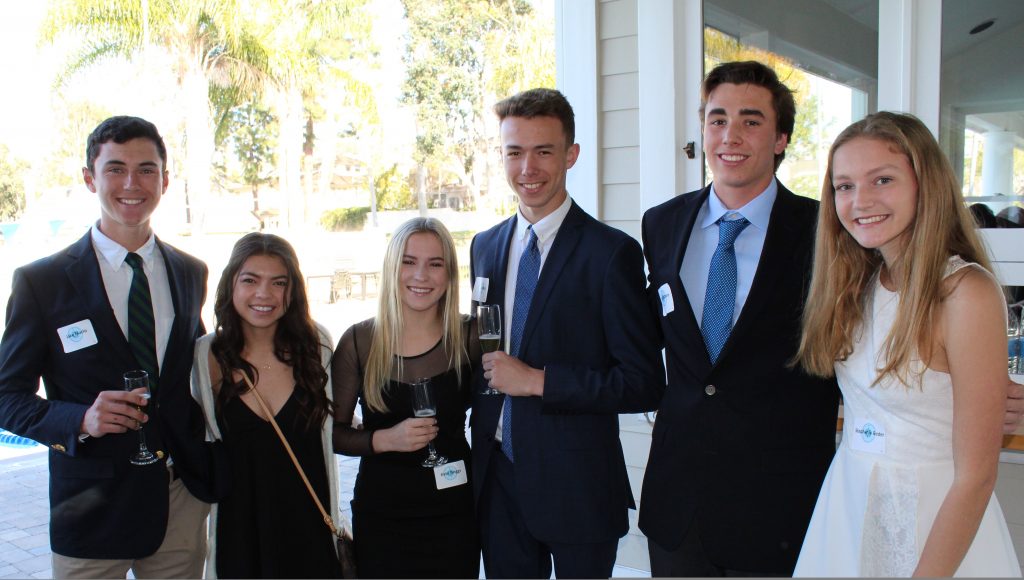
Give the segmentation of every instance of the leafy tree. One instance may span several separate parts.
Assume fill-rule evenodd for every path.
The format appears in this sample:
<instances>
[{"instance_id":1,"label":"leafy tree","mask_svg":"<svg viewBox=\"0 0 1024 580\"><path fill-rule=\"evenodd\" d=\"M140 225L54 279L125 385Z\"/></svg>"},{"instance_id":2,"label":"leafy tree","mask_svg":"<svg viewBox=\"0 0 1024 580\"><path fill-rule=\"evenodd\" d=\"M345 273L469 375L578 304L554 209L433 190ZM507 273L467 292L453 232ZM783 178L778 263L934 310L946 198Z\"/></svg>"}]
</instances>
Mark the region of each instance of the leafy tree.
<instances>
[{"instance_id":1,"label":"leafy tree","mask_svg":"<svg viewBox=\"0 0 1024 580\"><path fill-rule=\"evenodd\" d=\"M276 118L268 111L252 101L232 109L230 115L230 139L234 151L242 167L242 179L250 188L253 203L252 213L260 222L260 229L263 230L264 224L260 214L259 195L259 187L271 180L274 158L274 147L276 143Z\"/></svg>"},{"instance_id":2,"label":"leafy tree","mask_svg":"<svg viewBox=\"0 0 1024 580\"><path fill-rule=\"evenodd\" d=\"M416 207L417 201L410 186L408 179L399 173L397 164L393 164L391 168L377 176L374 181L374 188L377 198L378 208L384 210L397 210L412 209Z\"/></svg>"},{"instance_id":3,"label":"leafy tree","mask_svg":"<svg viewBox=\"0 0 1024 580\"><path fill-rule=\"evenodd\" d=\"M480 163L486 164L489 152L487 126L492 117L486 114L488 102L494 100L494 90L506 91L521 86L525 79L525 65L512 65L516 60L528 58L528 50L534 43L517 37L534 12L532 6L524 0L402 0L409 26L405 60L408 68L402 100L417 107L417 160L421 176L435 171L455 176L470 189L468 205L473 207L476 194L481 188L477 178Z\"/></svg>"},{"instance_id":4,"label":"leafy tree","mask_svg":"<svg viewBox=\"0 0 1024 580\"><path fill-rule=\"evenodd\" d=\"M11 156L8 148L0 143L0 220L9 221L18 219L21 215L25 208L24 175L28 168L26 163Z\"/></svg>"}]
</instances>

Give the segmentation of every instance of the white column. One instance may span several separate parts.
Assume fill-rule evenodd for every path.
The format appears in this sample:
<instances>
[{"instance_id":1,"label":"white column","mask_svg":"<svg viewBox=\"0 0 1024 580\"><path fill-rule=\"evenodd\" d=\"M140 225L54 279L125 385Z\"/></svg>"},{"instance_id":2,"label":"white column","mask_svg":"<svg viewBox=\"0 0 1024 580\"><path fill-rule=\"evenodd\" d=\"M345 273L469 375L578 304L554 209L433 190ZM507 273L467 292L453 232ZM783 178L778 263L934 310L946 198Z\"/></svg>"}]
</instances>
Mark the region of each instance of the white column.
<instances>
[{"instance_id":1,"label":"white column","mask_svg":"<svg viewBox=\"0 0 1024 580\"><path fill-rule=\"evenodd\" d=\"M938 136L941 56L941 28L942 0L884 0L879 2L878 55L878 109L912 113L921 119L934 135Z\"/></svg>"},{"instance_id":2,"label":"white column","mask_svg":"<svg viewBox=\"0 0 1024 580\"><path fill-rule=\"evenodd\" d=\"M568 99L573 107L575 115L576 141L581 147L580 157L567 176L567 189L574 201L595 218L600 219L600 178L599 165L600 157L598 92L599 80L597 61L598 51L597 0L555 0L556 86Z\"/></svg>"},{"instance_id":3,"label":"white column","mask_svg":"<svg viewBox=\"0 0 1024 580\"><path fill-rule=\"evenodd\" d=\"M641 0L637 3L639 86L641 211L670 199L675 195L699 188L703 185L701 145L701 127L698 116L699 102L699 88L703 72L703 26L702 3L694 1L678 2L671 0ZM694 143L694 159L689 159L683 151L688 142Z\"/></svg>"}]
</instances>

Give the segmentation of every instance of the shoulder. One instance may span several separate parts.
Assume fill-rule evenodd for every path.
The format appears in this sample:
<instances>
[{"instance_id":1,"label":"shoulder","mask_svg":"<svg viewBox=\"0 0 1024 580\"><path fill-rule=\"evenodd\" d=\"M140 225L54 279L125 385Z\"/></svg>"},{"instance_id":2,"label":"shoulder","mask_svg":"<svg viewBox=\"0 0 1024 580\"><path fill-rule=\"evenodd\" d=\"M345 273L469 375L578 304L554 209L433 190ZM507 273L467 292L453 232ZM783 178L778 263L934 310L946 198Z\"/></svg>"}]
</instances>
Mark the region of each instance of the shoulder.
<instances>
[{"instance_id":1,"label":"shoulder","mask_svg":"<svg viewBox=\"0 0 1024 580\"><path fill-rule=\"evenodd\" d=\"M942 281L943 291L947 304L955 305L961 303L967 305L989 301L995 301L1002 305L1003 301L1002 291L997 280L990 272L977 264L964 262L956 256L951 262L950 271Z\"/></svg>"},{"instance_id":2,"label":"shoulder","mask_svg":"<svg viewBox=\"0 0 1024 580\"><path fill-rule=\"evenodd\" d=\"M375 318L371 318L355 323L346 329L338 343L338 350L352 350L356 343L366 344L367 346L372 338ZM362 347L359 351L364 351L367 347Z\"/></svg>"},{"instance_id":3,"label":"shoulder","mask_svg":"<svg viewBox=\"0 0 1024 580\"><path fill-rule=\"evenodd\" d=\"M188 269L206 274L208 270L207 265L202 260L172 245L162 241L158 237L157 242L164 255L171 259L180 260L183 266Z\"/></svg>"},{"instance_id":4,"label":"shoulder","mask_svg":"<svg viewBox=\"0 0 1024 580\"><path fill-rule=\"evenodd\" d=\"M811 198L795 194L779 183L778 193L776 201L789 216L798 218L802 217L808 220L816 220L820 205L819 201Z\"/></svg>"},{"instance_id":5,"label":"shoulder","mask_svg":"<svg viewBox=\"0 0 1024 580\"><path fill-rule=\"evenodd\" d=\"M693 191L676 196L666 201L652 207L645 211L643 218L644 227L657 227L666 222L676 222L680 213L685 211L692 206L699 206L702 199L707 195L710 186L701 189Z\"/></svg>"},{"instance_id":6,"label":"shoulder","mask_svg":"<svg viewBox=\"0 0 1024 580\"><path fill-rule=\"evenodd\" d=\"M55 274L62 271L71 262L86 256L95 256L88 235L73 244L45 257L37 259L16 269L14 274L22 274L33 278Z\"/></svg>"}]
</instances>

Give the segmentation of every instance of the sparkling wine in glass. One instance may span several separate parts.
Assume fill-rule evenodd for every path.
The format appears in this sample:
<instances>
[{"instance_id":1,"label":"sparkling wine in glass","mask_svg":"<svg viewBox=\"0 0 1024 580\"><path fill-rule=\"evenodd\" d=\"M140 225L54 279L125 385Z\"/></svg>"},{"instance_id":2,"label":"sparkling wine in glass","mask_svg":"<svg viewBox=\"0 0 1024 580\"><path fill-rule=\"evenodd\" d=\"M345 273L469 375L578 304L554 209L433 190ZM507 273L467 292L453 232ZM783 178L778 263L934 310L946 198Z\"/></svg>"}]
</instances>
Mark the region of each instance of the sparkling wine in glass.
<instances>
[{"instance_id":1,"label":"sparkling wine in glass","mask_svg":"<svg viewBox=\"0 0 1024 580\"><path fill-rule=\"evenodd\" d=\"M143 370L135 370L124 373L124 390L130 392L142 387L148 390L140 396L148 400L150 398L149 385L149 377L147 372ZM144 426L140 425L138 430L139 446L136 452L131 456L129 460L132 465L142 466L149 465L158 461L158 457L147 449L144 431ZM132 405L137 409L140 407Z\"/></svg>"},{"instance_id":2,"label":"sparkling wine in glass","mask_svg":"<svg viewBox=\"0 0 1024 580\"><path fill-rule=\"evenodd\" d=\"M422 378L417 380L412 384L413 392L413 409L415 417L435 417L437 413L436 401L433 392L431 380L428 378ZM432 468L447 463L447 458L437 453L432 441L428 443L428 457L420 464L424 467Z\"/></svg>"},{"instance_id":3,"label":"sparkling wine in glass","mask_svg":"<svg viewBox=\"0 0 1024 580\"><path fill-rule=\"evenodd\" d=\"M1024 325L1022 321L1024 314L1019 306L1011 305L1008 311L1007 336L1008 344L1008 370L1010 374L1018 374L1024 372L1024 351Z\"/></svg>"},{"instance_id":4,"label":"sparkling wine in glass","mask_svg":"<svg viewBox=\"0 0 1024 580\"><path fill-rule=\"evenodd\" d=\"M500 348L502 331L501 318L501 313L499 305L479 305L477 308L477 320L480 342L482 350L486 353L495 351ZM481 392L488 395L499 395L503 393L489 386L486 386Z\"/></svg>"}]
</instances>

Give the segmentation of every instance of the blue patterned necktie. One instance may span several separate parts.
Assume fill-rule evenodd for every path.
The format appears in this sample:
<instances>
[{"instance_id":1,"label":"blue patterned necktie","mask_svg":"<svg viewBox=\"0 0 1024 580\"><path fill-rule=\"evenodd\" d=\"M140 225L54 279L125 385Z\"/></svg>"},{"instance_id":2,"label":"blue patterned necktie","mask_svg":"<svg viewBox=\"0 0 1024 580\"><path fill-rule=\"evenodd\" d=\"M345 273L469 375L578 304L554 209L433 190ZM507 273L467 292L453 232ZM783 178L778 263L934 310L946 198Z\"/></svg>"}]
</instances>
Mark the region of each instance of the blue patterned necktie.
<instances>
[{"instance_id":1,"label":"blue patterned necktie","mask_svg":"<svg viewBox=\"0 0 1024 580\"><path fill-rule=\"evenodd\" d=\"M538 279L541 262L537 236L531 225L528 227L529 237L528 243L520 258L517 274L511 329L510 354L515 357L519 356L523 332ZM501 450L513 462L512 437L512 398L506 394L502 411L502 433Z\"/></svg>"},{"instance_id":2,"label":"blue patterned necktie","mask_svg":"<svg viewBox=\"0 0 1024 580\"><path fill-rule=\"evenodd\" d=\"M735 307L737 280L737 265L734 244L737 237L750 222L741 217L735 220L726 220L722 217L719 221L719 241L710 263L706 293L702 314L701 329L711 362L715 363L731 332Z\"/></svg>"},{"instance_id":3,"label":"blue patterned necktie","mask_svg":"<svg viewBox=\"0 0 1024 580\"><path fill-rule=\"evenodd\" d=\"M132 352L140 368L148 373L151 392L155 392L159 370L157 359L155 343L155 320L148 278L143 268L143 259L137 254L129 252L124 261L134 270L128 297L128 341Z\"/></svg>"}]
</instances>

